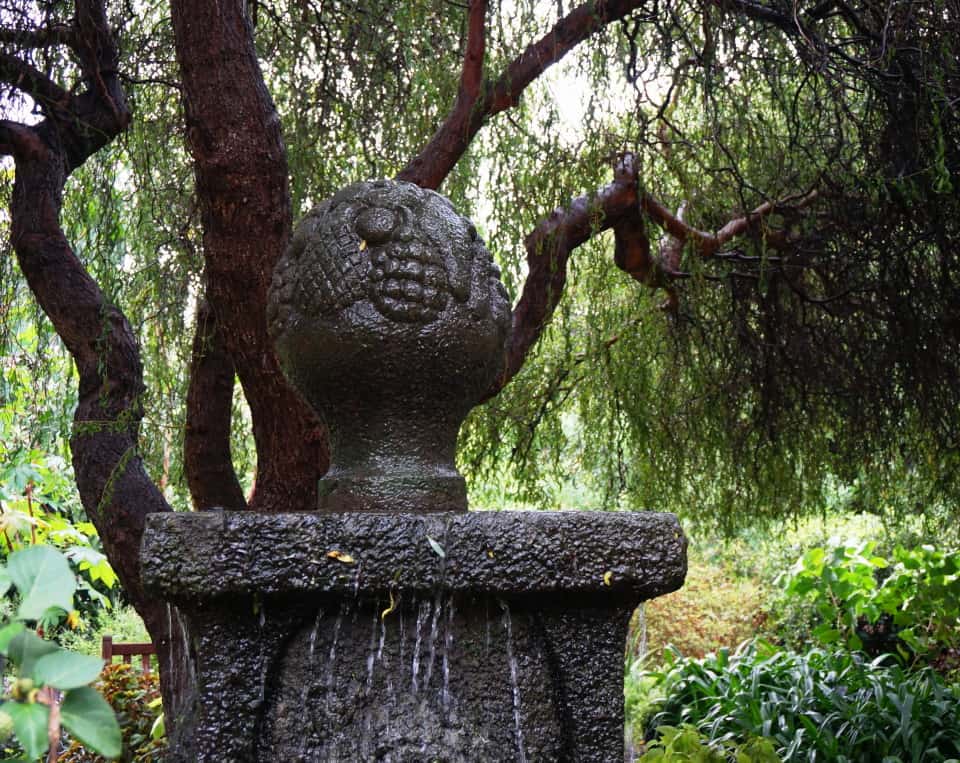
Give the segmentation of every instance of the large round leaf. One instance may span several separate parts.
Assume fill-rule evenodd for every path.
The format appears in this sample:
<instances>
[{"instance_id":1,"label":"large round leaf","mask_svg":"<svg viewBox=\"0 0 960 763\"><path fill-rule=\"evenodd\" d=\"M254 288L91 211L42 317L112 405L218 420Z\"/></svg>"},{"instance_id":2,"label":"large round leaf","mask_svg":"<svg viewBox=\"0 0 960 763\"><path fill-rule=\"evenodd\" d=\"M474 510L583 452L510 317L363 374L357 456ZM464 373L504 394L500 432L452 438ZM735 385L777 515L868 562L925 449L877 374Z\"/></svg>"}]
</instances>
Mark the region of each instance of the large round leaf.
<instances>
[{"instance_id":1,"label":"large round leaf","mask_svg":"<svg viewBox=\"0 0 960 763\"><path fill-rule=\"evenodd\" d=\"M16 634L10 639L6 654L13 663L19 666L21 675L36 679L34 672L36 662L44 656L61 650L55 643L40 638L34 631L27 629Z\"/></svg>"},{"instance_id":2,"label":"large round leaf","mask_svg":"<svg viewBox=\"0 0 960 763\"><path fill-rule=\"evenodd\" d=\"M61 650L40 657L36 662L33 673L34 680L42 684L62 690L75 689L92 683L98 676L104 664L103 660L95 657Z\"/></svg>"},{"instance_id":3,"label":"large round leaf","mask_svg":"<svg viewBox=\"0 0 960 763\"><path fill-rule=\"evenodd\" d=\"M0 709L8 714L13 721L14 729L17 738L29 758L36 759L45 753L49 746L48 734L49 709L46 705L36 702L26 702L8 701L3 704Z\"/></svg>"},{"instance_id":4,"label":"large round leaf","mask_svg":"<svg viewBox=\"0 0 960 763\"><path fill-rule=\"evenodd\" d=\"M8 558L7 568L10 578L22 596L22 600L17 615L17 619L26 620L39 620L48 609L55 606L68 612L73 608L73 595L76 589L76 579L68 563L61 553L48 546L36 545L11 554Z\"/></svg>"},{"instance_id":5,"label":"large round leaf","mask_svg":"<svg viewBox=\"0 0 960 763\"><path fill-rule=\"evenodd\" d=\"M72 735L86 746L108 758L118 757L122 750L121 732L112 708L93 688L84 686L67 692L61 706L61 723Z\"/></svg>"}]
</instances>

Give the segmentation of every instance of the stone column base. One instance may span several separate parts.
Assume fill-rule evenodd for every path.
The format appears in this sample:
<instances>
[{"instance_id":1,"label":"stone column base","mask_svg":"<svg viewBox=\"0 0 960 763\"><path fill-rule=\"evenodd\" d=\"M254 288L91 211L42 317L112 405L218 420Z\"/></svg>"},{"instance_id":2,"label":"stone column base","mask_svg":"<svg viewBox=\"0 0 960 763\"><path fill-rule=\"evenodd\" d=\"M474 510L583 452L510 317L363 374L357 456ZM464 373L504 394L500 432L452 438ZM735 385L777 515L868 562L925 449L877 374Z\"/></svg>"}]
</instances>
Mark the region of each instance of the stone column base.
<instances>
[{"instance_id":1,"label":"stone column base","mask_svg":"<svg viewBox=\"0 0 960 763\"><path fill-rule=\"evenodd\" d=\"M142 549L143 578L149 589L175 606L170 610L189 640L197 691L192 714L178 719L172 761L350 761L570 761L623 763L623 662L626 631L632 611L642 601L680 588L686 572L686 541L674 515L649 513L562 512L487 512L436 514L265 514L213 511L188 514L150 515Z\"/></svg>"}]
</instances>

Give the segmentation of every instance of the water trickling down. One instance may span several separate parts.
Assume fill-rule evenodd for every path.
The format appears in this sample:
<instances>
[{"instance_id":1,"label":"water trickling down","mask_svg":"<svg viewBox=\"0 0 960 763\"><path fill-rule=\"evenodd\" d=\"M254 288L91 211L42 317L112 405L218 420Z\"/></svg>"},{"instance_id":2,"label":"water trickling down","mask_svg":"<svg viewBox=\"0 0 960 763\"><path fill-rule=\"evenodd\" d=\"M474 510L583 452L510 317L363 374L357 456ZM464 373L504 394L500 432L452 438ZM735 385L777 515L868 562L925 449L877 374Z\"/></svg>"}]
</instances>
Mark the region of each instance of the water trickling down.
<instances>
[{"instance_id":1,"label":"water trickling down","mask_svg":"<svg viewBox=\"0 0 960 763\"><path fill-rule=\"evenodd\" d=\"M432 676L436 653L439 621L443 605L441 594L438 592L435 598L429 640L429 657L423 684L425 688L428 686Z\"/></svg>"},{"instance_id":2,"label":"water trickling down","mask_svg":"<svg viewBox=\"0 0 960 763\"><path fill-rule=\"evenodd\" d=\"M336 652L339 635L342 624L344 612L344 605L340 605L334 625L332 634L327 666L325 706L328 711L335 694L335 678L334 674L336 659Z\"/></svg>"},{"instance_id":3,"label":"water trickling down","mask_svg":"<svg viewBox=\"0 0 960 763\"><path fill-rule=\"evenodd\" d=\"M512 620L509 607L506 601L501 599L499 603L503 613L503 621L506 632L506 649L512 685L515 729L515 736L519 763L527 763L526 755L524 746L522 720L521 695L518 678L518 666L513 647Z\"/></svg>"},{"instance_id":4,"label":"water trickling down","mask_svg":"<svg viewBox=\"0 0 960 763\"><path fill-rule=\"evenodd\" d=\"M373 677L377 643L377 628L378 622L377 611L378 607L374 606L372 614L372 624L366 664L367 670L367 674L365 688L366 693L369 695L373 685Z\"/></svg>"},{"instance_id":5,"label":"water trickling down","mask_svg":"<svg viewBox=\"0 0 960 763\"><path fill-rule=\"evenodd\" d=\"M448 613L442 655L442 667L443 679L441 697L441 705L445 714L449 712L450 708L450 692L449 688L450 670L449 664L454 638L453 633L454 603L451 597L448 607Z\"/></svg>"},{"instance_id":6,"label":"water trickling down","mask_svg":"<svg viewBox=\"0 0 960 763\"><path fill-rule=\"evenodd\" d=\"M318 609L318 610L313 629L311 631L309 638L309 648L308 653L311 665L313 664L316 641L324 612L322 608Z\"/></svg>"},{"instance_id":7,"label":"water trickling down","mask_svg":"<svg viewBox=\"0 0 960 763\"><path fill-rule=\"evenodd\" d=\"M418 609L418 614L415 627L415 642L412 660L412 689L413 693L417 693L419 688L418 681L422 640L422 628L425 620L429 615L431 606L428 600L421 603Z\"/></svg>"}]
</instances>

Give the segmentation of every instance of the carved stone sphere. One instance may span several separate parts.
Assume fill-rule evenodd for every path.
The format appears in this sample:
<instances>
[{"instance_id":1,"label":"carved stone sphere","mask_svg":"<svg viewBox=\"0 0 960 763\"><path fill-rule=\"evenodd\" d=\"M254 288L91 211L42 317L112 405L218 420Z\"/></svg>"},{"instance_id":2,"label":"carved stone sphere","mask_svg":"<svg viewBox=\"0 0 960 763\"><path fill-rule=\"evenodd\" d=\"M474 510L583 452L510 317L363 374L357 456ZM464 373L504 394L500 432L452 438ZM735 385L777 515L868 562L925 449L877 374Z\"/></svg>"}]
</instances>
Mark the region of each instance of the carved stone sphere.
<instances>
[{"instance_id":1,"label":"carved stone sphere","mask_svg":"<svg viewBox=\"0 0 960 763\"><path fill-rule=\"evenodd\" d=\"M324 508L370 510L429 510L466 508L462 480L453 463L457 432L468 411L481 400L503 370L504 350L510 324L509 303L497 268L470 221L457 213L445 197L408 183L381 180L350 185L314 208L299 224L287 250L275 269L268 307L269 325L286 375L325 419L331 434L332 466L322 486ZM421 484L426 479L434 482L425 494ZM429 506L436 489L442 494Z\"/></svg>"}]
</instances>

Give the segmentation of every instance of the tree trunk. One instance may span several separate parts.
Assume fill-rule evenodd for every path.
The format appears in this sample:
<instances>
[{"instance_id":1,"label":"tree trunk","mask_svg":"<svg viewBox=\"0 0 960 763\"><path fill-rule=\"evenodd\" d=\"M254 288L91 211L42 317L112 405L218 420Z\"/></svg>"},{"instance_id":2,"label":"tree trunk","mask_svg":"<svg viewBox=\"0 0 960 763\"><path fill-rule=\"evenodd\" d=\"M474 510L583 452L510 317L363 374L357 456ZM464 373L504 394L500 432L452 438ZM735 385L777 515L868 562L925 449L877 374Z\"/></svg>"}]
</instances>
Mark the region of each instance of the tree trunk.
<instances>
[{"instance_id":1,"label":"tree trunk","mask_svg":"<svg viewBox=\"0 0 960 763\"><path fill-rule=\"evenodd\" d=\"M280 131L280 122L260 71L253 43L251 27L239 0L173 0L171 4L177 55L181 69L189 148L194 160L198 196L203 216L206 295L250 407L258 460L255 492L249 508L264 511L315 509L317 481L328 465L325 431L313 411L286 382L267 332L266 300L273 269L290 237L292 216L288 184L286 153ZM198 465L187 463L187 470L196 472Z\"/></svg>"},{"instance_id":2,"label":"tree trunk","mask_svg":"<svg viewBox=\"0 0 960 763\"><path fill-rule=\"evenodd\" d=\"M67 152L56 126L47 121L37 129L19 134L15 182L11 206L12 238L18 261L30 287L76 362L79 378L79 397L71 443L72 458L78 490L87 515L97 528L107 554L130 600L142 617L158 650L165 706L174 727L182 698L187 696L189 675L183 668L181 631L170 631L174 614L166 604L147 595L140 585L139 550L146 515L171 509L145 471L137 449L143 389L142 369L135 336L123 313L106 299L70 247L58 223L63 189L69 170Z\"/></svg>"}]
</instances>

